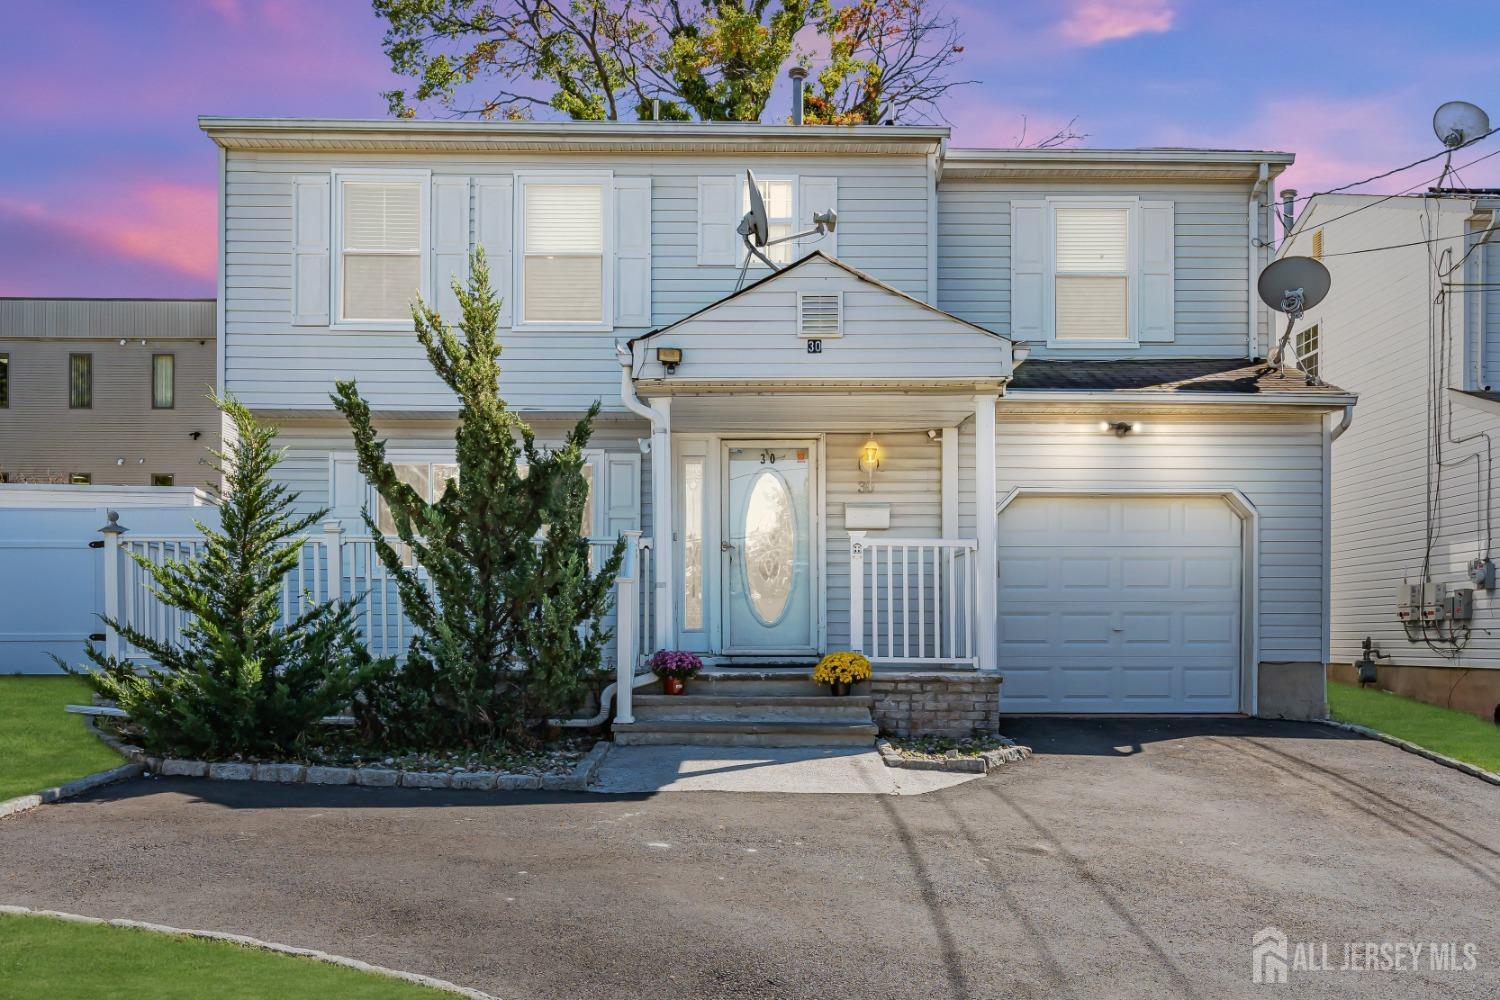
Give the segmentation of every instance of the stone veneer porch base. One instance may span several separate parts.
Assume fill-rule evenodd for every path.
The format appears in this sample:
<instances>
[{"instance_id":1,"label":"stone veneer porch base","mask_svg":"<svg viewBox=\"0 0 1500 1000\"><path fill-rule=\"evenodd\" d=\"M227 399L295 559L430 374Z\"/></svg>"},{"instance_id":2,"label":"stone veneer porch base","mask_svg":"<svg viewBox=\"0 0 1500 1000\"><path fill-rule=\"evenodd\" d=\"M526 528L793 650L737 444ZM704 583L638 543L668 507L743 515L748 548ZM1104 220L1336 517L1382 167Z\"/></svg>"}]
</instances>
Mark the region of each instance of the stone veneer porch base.
<instances>
[{"instance_id":1,"label":"stone veneer porch base","mask_svg":"<svg viewBox=\"0 0 1500 1000\"><path fill-rule=\"evenodd\" d=\"M1001 677L973 672L892 672L876 670L868 683L874 720L882 733L900 737L933 736L959 738L998 733Z\"/></svg>"}]
</instances>

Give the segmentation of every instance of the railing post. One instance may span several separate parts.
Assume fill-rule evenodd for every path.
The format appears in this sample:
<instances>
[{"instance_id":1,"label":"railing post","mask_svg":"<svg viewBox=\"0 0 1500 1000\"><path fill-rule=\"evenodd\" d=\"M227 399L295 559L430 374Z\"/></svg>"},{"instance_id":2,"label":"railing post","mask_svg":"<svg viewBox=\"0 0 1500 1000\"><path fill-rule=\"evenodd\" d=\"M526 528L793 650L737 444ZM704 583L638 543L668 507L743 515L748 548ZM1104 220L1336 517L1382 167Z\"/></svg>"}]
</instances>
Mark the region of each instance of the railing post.
<instances>
[{"instance_id":1,"label":"railing post","mask_svg":"<svg viewBox=\"0 0 1500 1000\"><path fill-rule=\"evenodd\" d=\"M120 538L128 530L118 524L119 514L113 510L107 510L107 524L99 530L104 537L104 616L110 621L119 621L121 611L120 598L121 557ZM122 651L121 638L117 629L106 624L106 654L112 658L120 658Z\"/></svg>"},{"instance_id":2,"label":"railing post","mask_svg":"<svg viewBox=\"0 0 1500 1000\"><path fill-rule=\"evenodd\" d=\"M627 540L625 559L616 580L616 675L616 723L628 724L633 722L633 684L637 656L639 619L637 606L640 580L640 531L629 530L622 533Z\"/></svg>"},{"instance_id":3,"label":"railing post","mask_svg":"<svg viewBox=\"0 0 1500 1000\"><path fill-rule=\"evenodd\" d=\"M343 575L342 566L341 537L343 530L342 524L334 519L323 523L324 539L327 563L327 600L337 600L342 602L342 583Z\"/></svg>"},{"instance_id":4,"label":"railing post","mask_svg":"<svg viewBox=\"0 0 1500 1000\"><path fill-rule=\"evenodd\" d=\"M864 603L863 598L864 576L864 541L866 533L862 531L848 531L850 543L849 592L850 609L849 638L851 651L862 653L864 648Z\"/></svg>"}]
</instances>

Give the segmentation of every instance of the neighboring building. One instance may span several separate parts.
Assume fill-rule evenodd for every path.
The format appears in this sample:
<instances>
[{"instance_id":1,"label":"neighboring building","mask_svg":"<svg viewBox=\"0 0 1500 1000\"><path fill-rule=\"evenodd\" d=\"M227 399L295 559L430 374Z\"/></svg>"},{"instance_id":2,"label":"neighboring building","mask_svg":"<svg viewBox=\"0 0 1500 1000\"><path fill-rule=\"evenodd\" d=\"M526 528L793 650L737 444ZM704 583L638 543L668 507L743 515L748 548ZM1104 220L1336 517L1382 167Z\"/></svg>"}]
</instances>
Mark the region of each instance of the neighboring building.
<instances>
[{"instance_id":1,"label":"neighboring building","mask_svg":"<svg viewBox=\"0 0 1500 1000\"><path fill-rule=\"evenodd\" d=\"M502 391L544 439L556 440L595 399L604 403L590 457L593 535L641 529L653 547L646 654L659 646L697 650L718 665L805 663L826 650L861 648L886 672L874 687L875 718L891 729L993 728L997 683L1003 712L1229 712L1304 717L1323 714L1328 445L1352 395L1264 368L1270 317L1252 293L1270 230L1271 181L1293 160L1288 153L1199 150L952 150L946 128L765 126L748 124L336 121L202 118L201 126L222 151L222 385L280 428L290 456L279 472L310 508L327 505L348 536L361 534L360 510L375 505L329 397L335 378L356 377L404 477L429 490L451 473L455 401L432 373L412 333L407 299L418 290L452 316L449 280L482 243L504 299ZM837 210L836 231L783 247L779 273L755 266L737 293L747 166L761 183L773 236L807 230L815 213ZM784 717L662 719L656 704L616 733L637 740L799 738Z\"/></svg>"},{"instance_id":2,"label":"neighboring building","mask_svg":"<svg viewBox=\"0 0 1500 1000\"><path fill-rule=\"evenodd\" d=\"M0 298L0 481L15 483L202 487L215 477L206 463L209 449L218 447L220 420L209 395L215 386L216 303L212 300L86 299Z\"/></svg>"},{"instance_id":3,"label":"neighboring building","mask_svg":"<svg viewBox=\"0 0 1500 1000\"><path fill-rule=\"evenodd\" d=\"M1359 416L1333 448L1332 569L1332 676L1351 682L1367 636L1384 659L1376 660L1382 688L1496 720L1500 704L1500 601L1492 577L1478 589L1469 577L1471 561L1492 559L1496 445L1500 443L1500 311L1500 242L1489 232L1500 217L1500 191L1441 190L1424 196L1317 195L1307 203L1278 254L1320 257L1332 275L1331 293L1296 324L1293 343L1312 372L1360 394ZM1420 589L1413 604L1404 588L1425 583L1471 593L1471 603L1460 598L1457 619L1434 587L1427 591L1428 617L1424 621Z\"/></svg>"}]
</instances>

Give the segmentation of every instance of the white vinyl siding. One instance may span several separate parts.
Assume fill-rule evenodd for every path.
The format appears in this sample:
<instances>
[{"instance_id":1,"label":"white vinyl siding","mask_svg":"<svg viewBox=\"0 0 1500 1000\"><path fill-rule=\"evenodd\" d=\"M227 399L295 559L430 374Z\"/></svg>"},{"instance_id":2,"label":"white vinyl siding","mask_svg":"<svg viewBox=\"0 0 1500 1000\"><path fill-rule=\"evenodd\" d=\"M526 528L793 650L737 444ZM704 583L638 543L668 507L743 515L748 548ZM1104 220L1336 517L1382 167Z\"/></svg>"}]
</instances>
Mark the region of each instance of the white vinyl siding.
<instances>
[{"instance_id":1,"label":"white vinyl siding","mask_svg":"<svg viewBox=\"0 0 1500 1000\"><path fill-rule=\"evenodd\" d=\"M523 324L572 324L600 325L608 321L605 309L606 274L605 189L602 181L564 183L528 178L522 182L523 241L521 293Z\"/></svg>"},{"instance_id":2,"label":"white vinyl siding","mask_svg":"<svg viewBox=\"0 0 1500 1000\"><path fill-rule=\"evenodd\" d=\"M424 237L426 181L339 178L339 321L349 323L368 321L392 323L410 322L414 301L423 293Z\"/></svg>"},{"instance_id":3,"label":"white vinyl siding","mask_svg":"<svg viewBox=\"0 0 1500 1000\"><path fill-rule=\"evenodd\" d=\"M1129 211L1122 208L1102 208L1058 207L1054 213L1054 253L1056 340L1124 340L1129 338Z\"/></svg>"}]
</instances>

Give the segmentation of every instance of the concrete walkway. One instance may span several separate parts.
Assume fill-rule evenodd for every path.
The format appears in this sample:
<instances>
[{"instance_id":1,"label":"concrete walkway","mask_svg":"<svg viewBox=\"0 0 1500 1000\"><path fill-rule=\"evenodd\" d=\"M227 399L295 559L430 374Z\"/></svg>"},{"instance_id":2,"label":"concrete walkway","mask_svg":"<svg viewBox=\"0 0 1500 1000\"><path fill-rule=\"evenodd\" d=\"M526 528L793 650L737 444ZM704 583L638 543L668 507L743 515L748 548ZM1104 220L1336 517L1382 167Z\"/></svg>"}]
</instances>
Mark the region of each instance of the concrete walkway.
<instances>
[{"instance_id":1,"label":"concrete walkway","mask_svg":"<svg viewBox=\"0 0 1500 1000\"><path fill-rule=\"evenodd\" d=\"M828 748L754 748L675 746L612 746L590 791L617 794L635 794L662 791L708 791L843 794L920 795L981 777L976 774L908 770L887 767L874 749Z\"/></svg>"}]
</instances>

